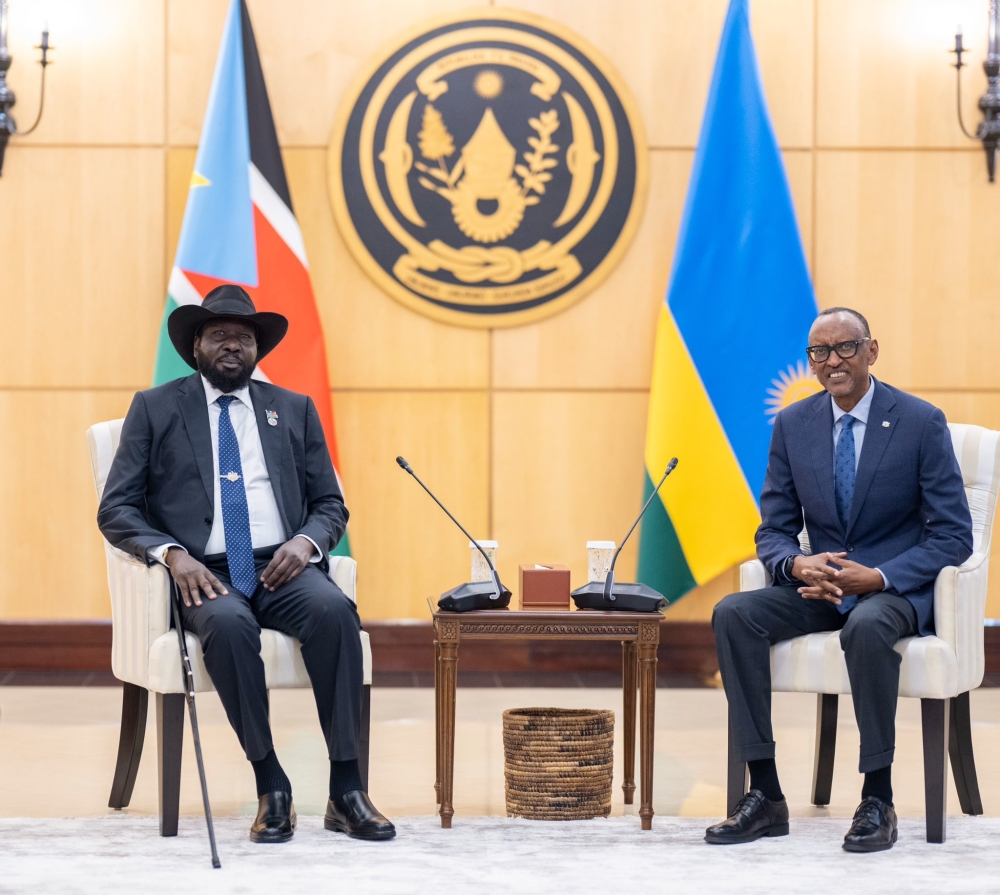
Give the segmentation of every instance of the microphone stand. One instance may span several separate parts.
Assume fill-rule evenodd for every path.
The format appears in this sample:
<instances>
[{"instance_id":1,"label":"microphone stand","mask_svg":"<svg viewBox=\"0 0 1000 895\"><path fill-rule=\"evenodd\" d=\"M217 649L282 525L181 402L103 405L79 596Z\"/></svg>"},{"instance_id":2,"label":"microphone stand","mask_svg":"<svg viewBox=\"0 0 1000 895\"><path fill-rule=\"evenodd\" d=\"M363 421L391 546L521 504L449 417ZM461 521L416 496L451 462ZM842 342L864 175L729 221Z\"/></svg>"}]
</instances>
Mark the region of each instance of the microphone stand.
<instances>
[{"instance_id":1,"label":"microphone stand","mask_svg":"<svg viewBox=\"0 0 1000 895\"><path fill-rule=\"evenodd\" d=\"M179 589L171 574L167 572L170 582L172 614L178 637L185 691L188 706L206 820L210 844L213 868L219 869L221 865L217 852L212 815L209 800L206 777L195 704L195 690L192 666L188 652L180 607Z\"/></svg>"},{"instance_id":2,"label":"microphone stand","mask_svg":"<svg viewBox=\"0 0 1000 895\"><path fill-rule=\"evenodd\" d=\"M477 540L470 535L458 521L419 478L402 456L397 456L396 461L401 468L412 476L451 520L476 547L482 555L490 570L495 593L490 599L499 600L504 589L501 583L497 572L492 562Z\"/></svg>"},{"instance_id":3,"label":"microphone stand","mask_svg":"<svg viewBox=\"0 0 1000 895\"><path fill-rule=\"evenodd\" d=\"M615 553L604 583L604 596L606 600L615 601L616 597L613 592L615 564L622 549L643 516L646 510L662 486L665 480L677 466L679 460L675 456L668 464L663 475L644 505L639 514Z\"/></svg>"}]
</instances>

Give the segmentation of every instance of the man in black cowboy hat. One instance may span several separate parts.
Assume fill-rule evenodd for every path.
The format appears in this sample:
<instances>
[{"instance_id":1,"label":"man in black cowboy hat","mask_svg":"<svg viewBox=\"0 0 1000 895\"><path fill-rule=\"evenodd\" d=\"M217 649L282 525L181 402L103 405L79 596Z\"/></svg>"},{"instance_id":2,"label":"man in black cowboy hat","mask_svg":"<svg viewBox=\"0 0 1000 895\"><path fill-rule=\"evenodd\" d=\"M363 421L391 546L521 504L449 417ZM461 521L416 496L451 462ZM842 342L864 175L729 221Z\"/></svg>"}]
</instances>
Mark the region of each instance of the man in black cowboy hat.
<instances>
[{"instance_id":1,"label":"man in black cowboy hat","mask_svg":"<svg viewBox=\"0 0 1000 895\"><path fill-rule=\"evenodd\" d=\"M278 345L288 329L288 320L277 313L257 313L247 293L236 285L223 285L210 292L202 304L178 307L167 320L171 342L196 374L136 394L128 413L98 513L98 523L108 542L148 563L164 562L180 588L184 625L201 640L205 664L256 777L260 808L250 833L254 842L277 842L291 839L296 821L290 783L273 751L260 640L261 626L276 629L300 640L331 762L330 788L325 827L365 839L390 839L395 827L375 809L363 788L358 763L363 674L359 619L354 604L327 576L328 555L343 535L348 517L317 411L311 398L250 378L258 362Z\"/></svg>"}]
</instances>

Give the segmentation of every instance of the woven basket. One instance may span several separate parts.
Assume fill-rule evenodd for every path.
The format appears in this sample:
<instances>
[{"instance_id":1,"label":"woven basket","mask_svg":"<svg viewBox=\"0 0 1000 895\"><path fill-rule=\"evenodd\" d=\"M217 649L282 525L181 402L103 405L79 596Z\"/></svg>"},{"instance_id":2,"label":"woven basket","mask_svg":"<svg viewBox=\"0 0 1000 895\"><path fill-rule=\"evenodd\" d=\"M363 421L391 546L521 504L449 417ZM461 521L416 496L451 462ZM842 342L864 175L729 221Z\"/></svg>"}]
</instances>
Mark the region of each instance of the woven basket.
<instances>
[{"instance_id":1,"label":"woven basket","mask_svg":"<svg viewBox=\"0 0 1000 895\"><path fill-rule=\"evenodd\" d=\"M614 715L613 711L546 708L509 709L503 713L503 738L505 759L506 805L508 816L544 820L587 819L600 816L606 817L610 814L613 763Z\"/></svg>"}]
</instances>

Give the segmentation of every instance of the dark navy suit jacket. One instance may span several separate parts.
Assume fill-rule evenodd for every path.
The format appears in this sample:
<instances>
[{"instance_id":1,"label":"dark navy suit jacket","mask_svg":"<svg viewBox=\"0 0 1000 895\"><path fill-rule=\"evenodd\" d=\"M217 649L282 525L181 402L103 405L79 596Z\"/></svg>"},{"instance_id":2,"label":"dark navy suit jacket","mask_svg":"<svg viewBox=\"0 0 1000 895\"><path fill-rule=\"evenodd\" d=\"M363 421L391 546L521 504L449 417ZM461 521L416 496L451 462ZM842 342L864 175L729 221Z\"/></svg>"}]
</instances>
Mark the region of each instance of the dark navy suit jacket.
<instances>
[{"instance_id":1,"label":"dark navy suit jacket","mask_svg":"<svg viewBox=\"0 0 1000 895\"><path fill-rule=\"evenodd\" d=\"M834 493L833 415L830 396L826 391L786 407L775 418L767 473L760 501L762 521L756 535L757 555L777 583L794 583L783 579L781 568L788 556L802 552L797 539L805 521L812 552L847 552L849 560L883 571L890 584L890 591L907 599L915 607L921 636L934 633L933 596L935 578L944 567L961 565L971 554L973 546L971 518L961 475L944 414L934 405L873 379L874 394L864 436L850 516L846 531L839 520Z\"/></svg>"},{"instance_id":2,"label":"dark navy suit jacket","mask_svg":"<svg viewBox=\"0 0 1000 895\"><path fill-rule=\"evenodd\" d=\"M136 394L126 418L98 512L98 524L108 542L150 564L147 550L171 542L179 543L196 559L203 562L214 515L213 453L206 397L200 374L195 374ZM321 569L328 568L327 556L343 535L348 517L316 407L310 398L265 382L251 380L249 387L268 473L282 521L289 537L306 534L322 551ZM277 426L267 425L267 410L277 414Z\"/></svg>"}]
</instances>

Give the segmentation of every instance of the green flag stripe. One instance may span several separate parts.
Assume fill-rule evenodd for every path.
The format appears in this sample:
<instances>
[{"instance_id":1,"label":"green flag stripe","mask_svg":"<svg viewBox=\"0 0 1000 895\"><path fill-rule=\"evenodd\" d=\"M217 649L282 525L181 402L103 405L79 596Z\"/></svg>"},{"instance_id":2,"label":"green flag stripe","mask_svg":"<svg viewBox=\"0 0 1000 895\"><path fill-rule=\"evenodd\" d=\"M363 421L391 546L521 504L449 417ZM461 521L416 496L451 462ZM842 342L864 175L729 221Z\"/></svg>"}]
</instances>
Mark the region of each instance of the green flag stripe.
<instances>
[{"instance_id":1,"label":"green flag stripe","mask_svg":"<svg viewBox=\"0 0 1000 895\"><path fill-rule=\"evenodd\" d=\"M160 385L175 379L187 376L192 372L191 368L180 358L173 346L168 335L167 320L171 312L178 307L178 303L168 294L161 325L154 368L153 385Z\"/></svg>"},{"instance_id":2,"label":"green flag stripe","mask_svg":"<svg viewBox=\"0 0 1000 895\"><path fill-rule=\"evenodd\" d=\"M345 531L344 535L330 554L332 556L351 556L350 546L348 533Z\"/></svg>"},{"instance_id":3,"label":"green flag stripe","mask_svg":"<svg viewBox=\"0 0 1000 895\"><path fill-rule=\"evenodd\" d=\"M685 559L684 554L673 525L662 501L657 497L652 502L643 519L641 526L637 576L638 580L660 592L668 601L673 602L697 586L696 582ZM644 475L643 501L647 500L653 490L654 486L647 471Z\"/></svg>"}]
</instances>

